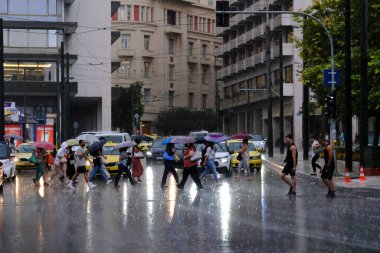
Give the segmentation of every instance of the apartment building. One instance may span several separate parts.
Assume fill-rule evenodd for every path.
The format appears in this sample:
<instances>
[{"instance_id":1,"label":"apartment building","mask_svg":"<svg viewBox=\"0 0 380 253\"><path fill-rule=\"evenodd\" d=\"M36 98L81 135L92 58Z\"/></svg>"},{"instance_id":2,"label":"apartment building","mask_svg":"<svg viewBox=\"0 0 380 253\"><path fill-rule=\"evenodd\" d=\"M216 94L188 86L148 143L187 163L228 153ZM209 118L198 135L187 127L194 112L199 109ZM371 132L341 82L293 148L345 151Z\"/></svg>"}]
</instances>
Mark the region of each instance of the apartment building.
<instances>
[{"instance_id":1,"label":"apartment building","mask_svg":"<svg viewBox=\"0 0 380 253\"><path fill-rule=\"evenodd\" d=\"M223 44L217 51L217 56L223 58L223 66L217 73L217 78L224 82L220 105L220 113L223 123L223 133L230 134L241 132L254 133L261 133L267 137L268 115L266 81L267 76L266 59L265 28L269 26L271 33L270 49L271 53L271 77L273 108L273 135L274 145L278 144L284 138L279 136L279 119L280 56L279 52L280 46L280 36L282 36L283 60L283 75L284 81L283 85L284 107L284 133L293 133L296 144L301 145L302 141L302 94L303 86L300 80L300 73L303 67L303 62L295 45L295 38L301 38L303 32L290 14L272 15L263 15L240 14L231 16L229 28L218 28L218 36L223 37ZM230 6L242 11L256 11L265 9L278 10L296 10L305 9L312 1L290 0L283 1L273 0L250 0L244 1L230 0ZM241 92L240 89L253 89L249 92Z\"/></svg>"},{"instance_id":2,"label":"apartment building","mask_svg":"<svg viewBox=\"0 0 380 253\"><path fill-rule=\"evenodd\" d=\"M119 62L121 66L112 73L112 86L128 87L132 83L139 81L143 82L144 101L145 111L141 119L141 129L143 133L156 133L155 123L158 113L172 108L181 107L197 110L215 109L216 85L215 79L216 69L221 67L221 59L215 58L215 51L221 44L221 40L216 38L215 15L215 0L121 0L118 12L112 16L112 31L120 34L120 38L112 45L112 58L115 62L114 67Z\"/></svg>"},{"instance_id":3,"label":"apartment building","mask_svg":"<svg viewBox=\"0 0 380 253\"><path fill-rule=\"evenodd\" d=\"M60 120L62 111L60 98L61 86L61 50L65 53L64 75L65 85L68 90L68 117L65 121L67 125L67 137L73 136L75 132L105 129L111 129L111 64L109 60L111 53L111 33L110 29L112 10L110 1L94 0L0 0L0 14L4 21L4 44L5 100L28 119L25 125L19 129L19 133L25 132L26 138L30 140L44 140L48 136L49 141L55 141L61 129L62 124ZM39 134L36 129L42 124L49 126L51 132ZM117 11L117 2L113 2L114 11ZM43 139L38 139L36 135L43 136ZM69 68L65 62L68 58ZM64 45L64 49L61 48L61 41ZM78 127L74 129L74 121Z\"/></svg>"}]
</instances>

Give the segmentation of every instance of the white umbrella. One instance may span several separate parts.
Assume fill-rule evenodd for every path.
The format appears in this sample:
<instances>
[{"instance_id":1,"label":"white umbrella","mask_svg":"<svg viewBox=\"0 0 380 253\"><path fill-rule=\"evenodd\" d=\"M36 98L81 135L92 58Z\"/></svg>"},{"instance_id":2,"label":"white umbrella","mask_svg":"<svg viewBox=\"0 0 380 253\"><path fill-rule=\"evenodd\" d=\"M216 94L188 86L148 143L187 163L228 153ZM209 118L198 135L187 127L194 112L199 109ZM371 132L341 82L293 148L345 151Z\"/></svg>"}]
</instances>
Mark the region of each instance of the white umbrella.
<instances>
[{"instance_id":1,"label":"white umbrella","mask_svg":"<svg viewBox=\"0 0 380 253\"><path fill-rule=\"evenodd\" d=\"M127 142L123 142L114 147L113 149L116 150L127 147L132 147L138 144L134 143L136 142L130 141L125 141Z\"/></svg>"},{"instance_id":2,"label":"white umbrella","mask_svg":"<svg viewBox=\"0 0 380 253\"><path fill-rule=\"evenodd\" d=\"M77 137L76 136L76 140L82 140L89 144L93 144L95 142L99 142L99 140L95 135L89 134L82 134Z\"/></svg>"}]
</instances>

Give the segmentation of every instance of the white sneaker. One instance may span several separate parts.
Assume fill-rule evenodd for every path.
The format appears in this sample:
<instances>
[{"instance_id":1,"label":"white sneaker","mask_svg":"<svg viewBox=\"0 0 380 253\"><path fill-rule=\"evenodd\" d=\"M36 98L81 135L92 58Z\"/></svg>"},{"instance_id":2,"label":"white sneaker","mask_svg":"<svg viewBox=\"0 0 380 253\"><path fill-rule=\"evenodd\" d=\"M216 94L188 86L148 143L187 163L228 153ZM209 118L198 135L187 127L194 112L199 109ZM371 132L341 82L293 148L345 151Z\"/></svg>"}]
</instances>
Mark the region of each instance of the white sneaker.
<instances>
[{"instance_id":1,"label":"white sneaker","mask_svg":"<svg viewBox=\"0 0 380 253\"><path fill-rule=\"evenodd\" d=\"M90 189L96 187L96 185L90 182L88 182L88 186Z\"/></svg>"},{"instance_id":2,"label":"white sneaker","mask_svg":"<svg viewBox=\"0 0 380 253\"><path fill-rule=\"evenodd\" d=\"M76 187L73 186L71 180L67 185L67 186L69 189L73 189Z\"/></svg>"},{"instance_id":3,"label":"white sneaker","mask_svg":"<svg viewBox=\"0 0 380 253\"><path fill-rule=\"evenodd\" d=\"M112 179L108 179L110 180L107 180L106 184L108 184L112 182Z\"/></svg>"}]
</instances>

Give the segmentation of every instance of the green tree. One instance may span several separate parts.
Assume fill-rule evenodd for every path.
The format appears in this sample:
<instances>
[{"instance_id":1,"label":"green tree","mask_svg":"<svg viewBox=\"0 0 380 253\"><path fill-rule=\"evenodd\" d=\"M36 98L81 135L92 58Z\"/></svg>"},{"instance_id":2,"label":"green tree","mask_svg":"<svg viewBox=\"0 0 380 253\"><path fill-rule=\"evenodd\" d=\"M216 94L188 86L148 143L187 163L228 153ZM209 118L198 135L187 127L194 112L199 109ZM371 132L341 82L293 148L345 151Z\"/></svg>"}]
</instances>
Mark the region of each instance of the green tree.
<instances>
[{"instance_id":1,"label":"green tree","mask_svg":"<svg viewBox=\"0 0 380 253\"><path fill-rule=\"evenodd\" d=\"M218 125L216 116L211 110L201 111L192 111L185 108L173 108L173 109L160 113L158 116L156 124L157 130L166 135L187 135L190 131L197 130L205 129L209 131L215 131Z\"/></svg>"},{"instance_id":2,"label":"green tree","mask_svg":"<svg viewBox=\"0 0 380 253\"><path fill-rule=\"evenodd\" d=\"M142 93L143 82L137 82L132 84L127 88L119 87L120 92L119 97L112 102L112 128L118 128L124 132L133 133L134 124L136 124L136 120L134 116L136 113L142 116L144 112L144 106L142 103L143 96Z\"/></svg>"},{"instance_id":3,"label":"green tree","mask_svg":"<svg viewBox=\"0 0 380 253\"><path fill-rule=\"evenodd\" d=\"M313 19L304 19L300 17L298 18L303 29L303 40L297 41L297 45L301 50L301 56L305 62L304 70L302 74L303 83L309 86L316 95L316 99L320 105L324 105L324 99L329 92L329 89L323 86L323 69L327 69L331 68L330 61L330 47L327 36L322 28ZM369 52L370 58L368 71L369 73L369 112L370 116L379 116L380 110L380 42L376 37L380 31L380 0L374 0L369 2L369 28L368 32ZM344 63L344 0L313 0L313 4L305 12L311 13L323 22L330 32L334 40L335 62L335 68L342 68L342 78L345 74ZM352 80L352 92L353 114L359 116L360 88L360 34L361 30L360 23L360 1L351 1L351 14L352 72L351 78ZM345 107L344 102L344 82L337 90L337 108L338 116L342 119ZM380 122L376 124L380 127Z\"/></svg>"}]
</instances>

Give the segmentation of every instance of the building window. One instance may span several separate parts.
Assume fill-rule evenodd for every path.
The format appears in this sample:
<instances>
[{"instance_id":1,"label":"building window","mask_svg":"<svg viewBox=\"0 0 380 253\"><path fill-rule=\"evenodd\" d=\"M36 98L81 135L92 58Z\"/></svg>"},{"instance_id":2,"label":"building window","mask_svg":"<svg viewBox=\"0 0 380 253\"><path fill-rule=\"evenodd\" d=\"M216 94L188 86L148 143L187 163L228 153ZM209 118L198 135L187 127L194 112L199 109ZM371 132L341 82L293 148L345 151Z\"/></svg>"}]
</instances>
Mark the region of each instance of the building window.
<instances>
[{"instance_id":1,"label":"building window","mask_svg":"<svg viewBox=\"0 0 380 253\"><path fill-rule=\"evenodd\" d=\"M193 42L189 42L188 47L188 54L189 56L193 56L193 51L194 43Z\"/></svg>"},{"instance_id":2,"label":"building window","mask_svg":"<svg viewBox=\"0 0 380 253\"><path fill-rule=\"evenodd\" d=\"M292 29L287 29L285 32L285 43L292 43L294 42L294 38L293 29L291 28Z\"/></svg>"},{"instance_id":3,"label":"building window","mask_svg":"<svg viewBox=\"0 0 380 253\"><path fill-rule=\"evenodd\" d=\"M120 5L119 9L118 20L125 20L125 5Z\"/></svg>"},{"instance_id":4,"label":"building window","mask_svg":"<svg viewBox=\"0 0 380 253\"><path fill-rule=\"evenodd\" d=\"M190 31L192 31L194 26L194 16L189 15L191 16L189 16L188 27Z\"/></svg>"},{"instance_id":5,"label":"building window","mask_svg":"<svg viewBox=\"0 0 380 253\"><path fill-rule=\"evenodd\" d=\"M193 105L194 93L189 93L188 96L188 106L189 108L193 108Z\"/></svg>"},{"instance_id":6,"label":"building window","mask_svg":"<svg viewBox=\"0 0 380 253\"><path fill-rule=\"evenodd\" d=\"M285 83L293 83L293 65L288 65L290 66L286 66L285 69Z\"/></svg>"},{"instance_id":7,"label":"building window","mask_svg":"<svg viewBox=\"0 0 380 253\"><path fill-rule=\"evenodd\" d=\"M50 62L32 62L4 61L4 81L29 81L50 82L56 82L56 63Z\"/></svg>"},{"instance_id":8,"label":"building window","mask_svg":"<svg viewBox=\"0 0 380 253\"><path fill-rule=\"evenodd\" d=\"M194 67L189 67L189 83L193 83L194 69Z\"/></svg>"},{"instance_id":9,"label":"building window","mask_svg":"<svg viewBox=\"0 0 380 253\"><path fill-rule=\"evenodd\" d=\"M174 52L174 39L173 38L169 38L169 54L172 54L173 56Z\"/></svg>"},{"instance_id":10,"label":"building window","mask_svg":"<svg viewBox=\"0 0 380 253\"><path fill-rule=\"evenodd\" d=\"M127 13L126 19L127 21L131 21L132 19L132 6L131 5L127 5L127 11L126 15Z\"/></svg>"},{"instance_id":11,"label":"building window","mask_svg":"<svg viewBox=\"0 0 380 253\"><path fill-rule=\"evenodd\" d=\"M265 80L266 78L266 74L261 75L256 77L255 76L256 88L261 89L265 88L266 86Z\"/></svg>"},{"instance_id":12,"label":"building window","mask_svg":"<svg viewBox=\"0 0 380 253\"><path fill-rule=\"evenodd\" d=\"M203 44L202 47L202 54L203 58L206 58L207 56L207 45Z\"/></svg>"},{"instance_id":13,"label":"building window","mask_svg":"<svg viewBox=\"0 0 380 253\"><path fill-rule=\"evenodd\" d=\"M207 84L207 68L202 68L202 84L205 84L203 85Z\"/></svg>"},{"instance_id":14,"label":"building window","mask_svg":"<svg viewBox=\"0 0 380 253\"><path fill-rule=\"evenodd\" d=\"M176 25L176 11L171 10L167 10L167 24L172 25Z\"/></svg>"},{"instance_id":15,"label":"building window","mask_svg":"<svg viewBox=\"0 0 380 253\"><path fill-rule=\"evenodd\" d=\"M144 76L145 78L149 78L150 76L150 62L144 62Z\"/></svg>"},{"instance_id":16,"label":"building window","mask_svg":"<svg viewBox=\"0 0 380 253\"><path fill-rule=\"evenodd\" d=\"M168 100L169 104L169 107L173 107L174 105L174 91L169 91L169 102Z\"/></svg>"},{"instance_id":17,"label":"building window","mask_svg":"<svg viewBox=\"0 0 380 253\"><path fill-rule=\"evenodd\" d=\"M147 22L151 22L150 15L150 7L146 7L146 20Z\"/></svg>"},{"instance_id":18,"label":"building window","mask_svg":"<svg viewBox=\"0 0 380 253\"><path fill-rule=\"evenodd\" d=\"M194 30L197 31L198 29L198 17L196 16L194 16Z\"/></svg>"},{"instance_id":19,"label":"building window","mask_svg":"<svg viewBox=\"0 0 380 253\"><path fill-rule=\"evenodd\" d=\"M280 83L280 75L281 77L280 73L280 69L276 70L274 72L274 83L275 85L279 85Z\"/></svg>"},{"instance_id":20,"label":"building window","mask_svg":"<svg viewBox=\"0 0 380 253\"><path fill-rule=\"evenodd\" d=\"M144 35L144 48L145 50L149 50L150 40L150 35Z\"/></svg>"},{"instance_id":21,"label":"building window","mask_svg":"<svg viewBox=\"0 0 380 253\"><path fill-rule=\"evenodd\" d=\"M134 21L139 21L140 20L139 13L139 6L138 5L134 5Z\"/></svg>"},{"instance_id":22,"label":"building window","mask_svg":"<svg viewBox=\"0 0 380 253\"><path fill-rule=\"evenodd\" d=\"M213 6L213 0L208 0L208 6Z\"/></svg>"},{"instance_id":23,"label":"building window","mask_svg":"<svg viewBox=\"0 0 380 253\"><path fill-rule=\"evenodd\" d=\"M146 21L145 18L145 6L142 6L141 9L141 21Z\"/></svg>"},{"instance_id":24,"label":"building window","mask_svg":"<svg viewBox=\"0 0 380 253\"><path fill-rule=\"evenodd\" d=\"M130 46L131 42L131 35L129 34L126 34L122 35L122 48L125 49L130 49L131 45Z\"/></svg>"},{"instance_id":25,"label":"building window","mask_svg":"<svg viewBox=\"0 0 380 253\"><path fill-rule=\"evenodd\" d=\"M170 81L174 80L174 65L169 65L169 71L168 78Z\"/></svg>"},{"instance_id":26,"label":"building window","mask_svg":"<svg viewBox=\"0 0 380 253\"><path fill-rule=\"evenodd\" d=\"M207 94L202 94L202 108L204 111L207 107Z\"/></svg>"},{"instance_id":27,"label":"building window","mask_svg":"<svg viewBox=\"0 0 380 253\"><path fill-rule=\"evenodd\" d=\"M129 78L131 75L131 61L123 61L121 65L121 71L122 75L126 78Z\"/></svg>"},{"instance_id":28,"label":"building window","mask_svg":"<svg viewBox=\"0 0 380 253\"><path fill-rule=\"evenodd\" d=\"M150 101L151 97L150 99L151 95L151 89L146 89L145 87L144 92L144 104L147 105Z\"/></svg>"}]
</instances>

